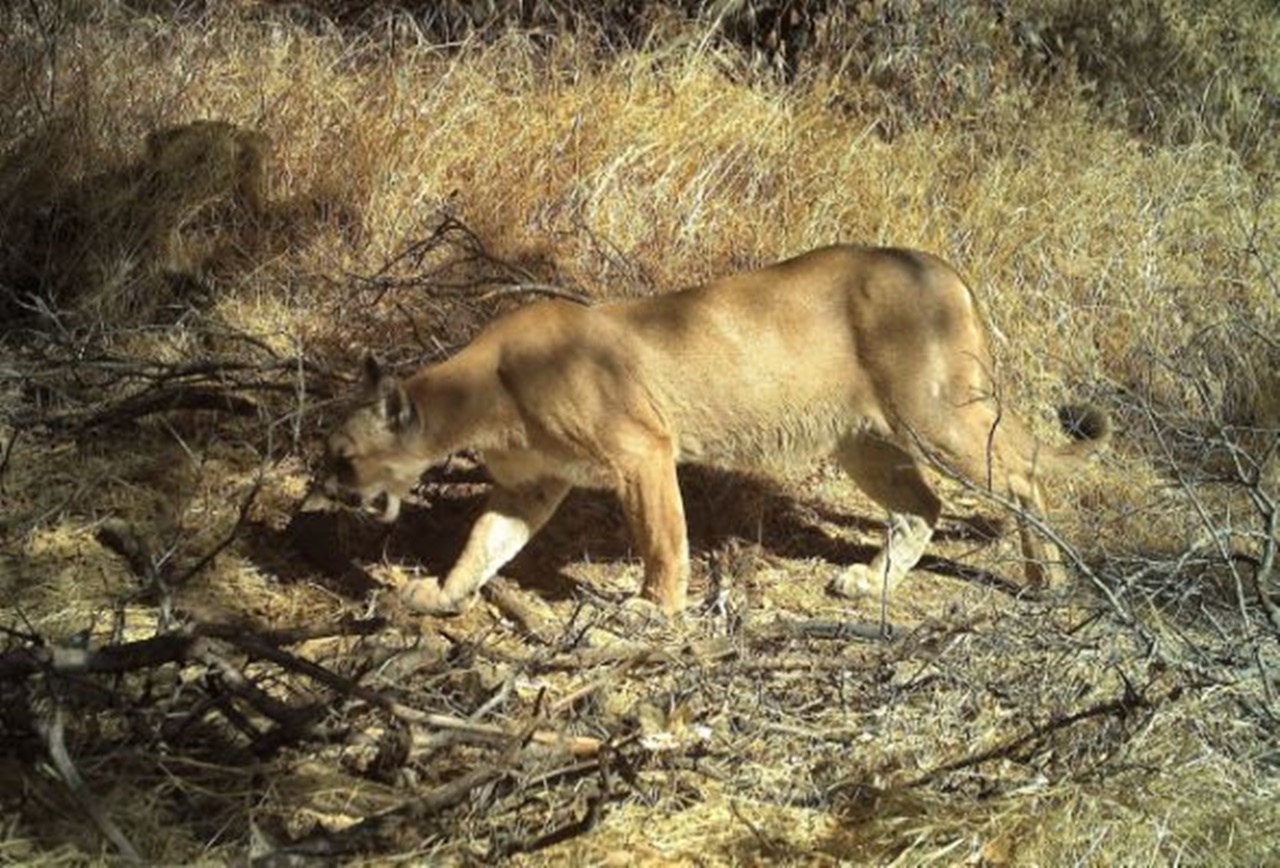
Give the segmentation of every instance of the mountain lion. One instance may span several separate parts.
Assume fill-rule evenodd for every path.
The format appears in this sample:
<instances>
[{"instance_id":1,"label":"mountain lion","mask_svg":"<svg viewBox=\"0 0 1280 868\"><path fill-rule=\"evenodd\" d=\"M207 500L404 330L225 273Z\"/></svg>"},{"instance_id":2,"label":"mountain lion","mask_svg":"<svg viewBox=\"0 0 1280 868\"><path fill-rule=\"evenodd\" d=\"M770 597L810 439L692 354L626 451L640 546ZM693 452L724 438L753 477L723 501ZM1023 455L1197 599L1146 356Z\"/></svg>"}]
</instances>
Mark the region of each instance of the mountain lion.
<instances>
[{"instance_id":1,"label":"mountain lion","mask_svg":"<svg viewBox=\"0 0 1280 868\"><path fill-rule=\"evenodd\" d=\"M633 542L644 562L644 594L671 615L686 607L689 555L677 461L752 467L831 455L864 492L889 512L887 543L870 563L848 566L829 587L844 596L890 591L921 557L939 519L941 503L922 472L922 464L939 463L1043 516L1040 470L1088 458L1109 438L1109 423L1102 413L1088 409L1076 422L1077 443L1052 447L1039 444L1000 402L983 325L973 294L952 268L929 254L904 250L837 245L681 292L587 306L557 300L534 303L497 319L453 357L398 382L368 359L361 403L327 441L326 495L395 520L401 501L428 467L463 449L479 450L495 486L456 564L440 585L433 578L407 584L402 598L415 612L459 612L550 517L573 485L612 489L620 496ZM1051 547L1019 521L1027 581L1036 586L1059 580Z\"/></svg>"}]
</instances>

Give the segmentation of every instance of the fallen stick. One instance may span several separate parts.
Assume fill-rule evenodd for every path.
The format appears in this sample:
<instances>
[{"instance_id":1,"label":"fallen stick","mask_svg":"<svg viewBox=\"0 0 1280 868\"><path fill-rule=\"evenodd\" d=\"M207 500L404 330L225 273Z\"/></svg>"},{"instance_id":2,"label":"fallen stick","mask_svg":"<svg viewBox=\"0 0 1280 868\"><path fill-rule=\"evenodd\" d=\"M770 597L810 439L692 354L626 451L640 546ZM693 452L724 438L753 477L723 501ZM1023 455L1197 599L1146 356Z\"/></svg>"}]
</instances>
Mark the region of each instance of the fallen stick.
<instances>
[{"instance_id":1,"label":"fallen stick","mask_svg":"<svg viewBox=\"0 0 1280 868\"><path fill-rule=\"evenodd\" d=\"M1008 758L1023 747L1082 721L1108 715L1123 717L1135 709L1152 707L1165 699L1171 698L1177 689L1153 701L1128 689L1121 698L1099 702L1077 712L1056 716L1043 724L1033 727L1023 734L990 748L938 766L906 783L905 787L912 788L927 784L948 773L979 765L995 759Z\"/></svg>"},{"instance_id":2,"label":"fallen stick","mask_svg":"<svg viewBox=\"0 0 1280 868\"><path fill-rule=\"evenodd\" d=\"M544 603L540 606L502 577L495 577L483 587L483 593L505 616L509 618L525 633L543 645L551 645L554 639L551 623L554 618L552 611Z\"/></svg>"},{"instance_id":3,"label":"fallen stick","mask_svg":"<svg viewBox=\"0 0 1280 868\"><path fill-rule=\"evenodd\" d=\"M749 638L775 638L781 636L797 638L827 639L836 641L853 639L870 642L893 642L899 637L891 624L874 622L857 622L822 619L783 620L757 634L753 633Z\"/></svg>"},{"instance_id":4,"label":"fallen stick","mask_svg":"<svg viewBox=\"0 0 1280 868\"><path fill-rule=\"evenodd\" d=\"M830 671L859 670L867 667L867 658L860 656L849 655L829 656L821 656L814 654L788 654L739 660L733 665L737 671L752 673L810 670L815 671Z\"/></svg>"},{"instance_id":5,"label":"fallen stick","mask_svg":"<svg viewBox=\"0 0 1280 868\"><path fill-rule=\"evenodd\" d=\"M123 832L106 813L98 800L90 791L72 761L65 743L63 713L60 706L54 709L52 721L39 721L37 727L51 761L73 796L87 812L104 837L117 849L126 861L141 864L144 860Z\"/></svg>"},{"instance_id":6,"label":"fallen stick","mask_svg":"<svg viewBox=\"0 0 1280 868\"><path fill-rule=\"evenodd\" d=\"M566 736L556 731L539 729L527 733L508 729L492 724L484 724L453 716L424 711L402 703L374 689L324 667L262 643L252 634L230 640L244 651L311 678L340 693L360 699L407 723L423 725L449 730L456 730L500 740L528 740L541 745L564 748L575 755L589 755L599 751L603 743L598 739L582 736Z\"/></svg>"},{"instance_id":7,"label":"fallen stick","mask_svg":"<svg viewBox=\"0 0 1280 868\"><path fill-rule=\"evenodd\" d=\"M213 666L226 676L227 668L216 665L203 641L211 636L227 641L244 652L310 678L342 694L359 698L407 723L457 731L500 741L527 741L544 746L562 748L577 756L593 755L604 744L596 738L568 735L548 729L515 730L414 708L324 667L293 655L272 644L271 638L300 641L308 636L306 632L285 631L258 636L231 625L206 626L184 632L169 634L135 642L95 649L82 648L42 647L0 654L0 680L24 678L42 671L50 671L60 674L117 674L179 662L196 662ZM281 708L273 707L270 711L259 709L280 723Z\"/></svg>"},{"instance_id":8,"label":"fallen stick","mask_svg":"<svg viewBox=\"0 0 1280 868\"><path fill-rule=\"evenodd\" d=\"M195 643L202 638L232 639L246 635L246 628L243 624L221 623L217 624L198 624L181 630L131 642L94 648L54 646L41 646L0 653L0 680L18 680L45 671L66 675L79 674L120 674L188 660ZM254 638L264 646L290 645L314 639L335 636L367 635L384 628L385 620L374 618L365 620L346 620L332 626L287 628L259 633Z\"/></svg>"},{"instance_id":9,"label":"fallen stick","mask_svg":"<svg viewBox=\"0 0 1280 868\"><path fill-rule=\"evenodd\" d=\"M570 670L585 669L608 664L626 664L630 667L652 664L669 664L679 662L702 664L712 663L735 656L740 652L728 637L715 637L707 639L691 641L680 645L666 645L650 643L620 642L601 648L590 648L558 654L548 660L537 662L536 668L543 671Z\"/></svg>"},{"instance_id":10,"label":"fallen stick","mask_svg":"<svg viewBox=\"0 0 1280 868\"><path fill-rule=\"evenodd\" d=\"M255 855L253 864L291 865L296 864L345 864L347 860L341 858L368 852L399 836L399 828L405 825L420 825L422 818L434 818L468 798L473 791L500 780L510 774L507 769L499 767L485 767L473 770L423 793L417 794L405 804L367 818L347 828L334 832L322 829L298 839L282 843L269 839L262 852Z\"/></svg>"}]
</instances>

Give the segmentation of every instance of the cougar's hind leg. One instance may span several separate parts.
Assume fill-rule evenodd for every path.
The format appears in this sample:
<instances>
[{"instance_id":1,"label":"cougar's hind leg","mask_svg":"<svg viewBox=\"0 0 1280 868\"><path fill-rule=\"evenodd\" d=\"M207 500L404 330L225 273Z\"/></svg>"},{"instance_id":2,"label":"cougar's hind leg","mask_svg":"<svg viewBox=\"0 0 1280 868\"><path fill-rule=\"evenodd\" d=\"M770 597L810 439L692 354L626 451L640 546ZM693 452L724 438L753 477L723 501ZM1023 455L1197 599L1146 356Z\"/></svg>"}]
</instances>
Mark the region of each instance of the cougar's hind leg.
<instances>
[{"instance_id":1,"label":"cougar's hind leg","mask_svg":"<svg viewBox=\"0 0 1280 868\"><path fill-rule=\"evenodd\" d=\"M1024 575L1028 586L1038 589L1060 587L1066 584L1067 577L1059 547L1032 525L1032 518L1044 521L1047 515L1042 488L1033 472L1012 474L1009 481L1010 492L1020 508L1016 517L1023 560Z\"/></svg>"},{"instance_id":2,"label":"cougar's hind leg","mask_svg":"<svg viewBox=\"0 0 1280 868\"><path fill-rule=\"evenodd\" d=\"M915 459L902 448L872 435L859 435L841 444L835 455L841 466L867 495L890 513L885 545L868 564L856 564L844 570L830 583L829 588L835 594L848 597L890 593L921 558L931 538L941 512L940 500L924 478Z\"/></svg>"},{"instance_id":3,"label":"cougar's hind leg","mask_svg":"<svg viewBox=\"0 0 1280 868\"><path fill-rule=\"evenodd\" d=\"M1028 585L1035 588L1059 585L1065 581L1060 552L1033 524L1046 518L1045 502L1038 472L1037 443L1018 420L1007 415L1002 419L995 418L983 402L975 402L961 410L943 435L932 439L940 450L940 458L978 487L987 488L1013 501L1017 508L1015 517L1018 527L1025 579Z\"/></svg>"},{"instance_id":4,"label":"cougar's hind leg","mask_svg":"<svg viewBox=\"0 0 1280 868\"><path fill-rule=\"evenodd\" d=\"M481 587L515 556L551 516L567 494L570 485L561 479L548 478L511 487L496 486L490 495L484 511L474 525L462 553L441 586L433 578L410 582L402 592L403 601L412 610L427 613L450 613L460 611L470 604Z\"/></svg>"}]
</instances>

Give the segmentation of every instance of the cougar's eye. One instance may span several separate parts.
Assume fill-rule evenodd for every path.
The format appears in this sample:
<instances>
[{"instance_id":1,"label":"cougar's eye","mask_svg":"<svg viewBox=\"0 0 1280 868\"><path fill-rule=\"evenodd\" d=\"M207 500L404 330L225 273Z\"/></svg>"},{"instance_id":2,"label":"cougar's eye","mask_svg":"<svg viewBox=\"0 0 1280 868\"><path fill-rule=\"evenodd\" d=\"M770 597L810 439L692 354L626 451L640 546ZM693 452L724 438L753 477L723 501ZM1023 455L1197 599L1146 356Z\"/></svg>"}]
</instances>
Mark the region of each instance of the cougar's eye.
<instances>
[{"instance_id":1,"label":"cougar's eye","mask_svg":"<svg viewBox=\"0 0 1280 868\"><path fill-rule=\"evenodd\" d=\"M334 478L341 483L348 483L354 476L354 466L350 457L342 453L331 453L325 457L324 468L326 474Z\"/></svg>"},{"instance_id":2,"label":"cougar's eye","mask_svg":"<svg viewBox=\"0 0 1280 868\"><path fill-rule=\"evenodd\" d=\"M336 476L342 481L346 482L351 480L355 477L354 465L350 457L346 456L339 456L335 459L334 466L334 471Z\"/></svg>"}]
</instances>

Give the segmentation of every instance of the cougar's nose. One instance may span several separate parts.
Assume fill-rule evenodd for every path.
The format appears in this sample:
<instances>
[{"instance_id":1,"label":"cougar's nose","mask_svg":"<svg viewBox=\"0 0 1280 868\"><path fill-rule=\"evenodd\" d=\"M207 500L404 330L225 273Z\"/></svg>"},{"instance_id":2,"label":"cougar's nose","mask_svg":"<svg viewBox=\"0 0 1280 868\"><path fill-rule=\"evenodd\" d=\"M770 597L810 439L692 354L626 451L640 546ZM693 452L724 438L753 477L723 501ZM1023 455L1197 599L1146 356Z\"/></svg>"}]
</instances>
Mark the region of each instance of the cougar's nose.
<instances>
[{"instance_id":1,"label":"cougar's nose","mask_svg":"<svg viewBox=\"0 0 1280 868\"><path fill-rule=\"evenodd\" d=\"M323 493L334 502L348 508L358 509L364 505L364 500L359 492L336 483L333 479L327 479L322 487Z\"/></svg>"}]
</instances>

